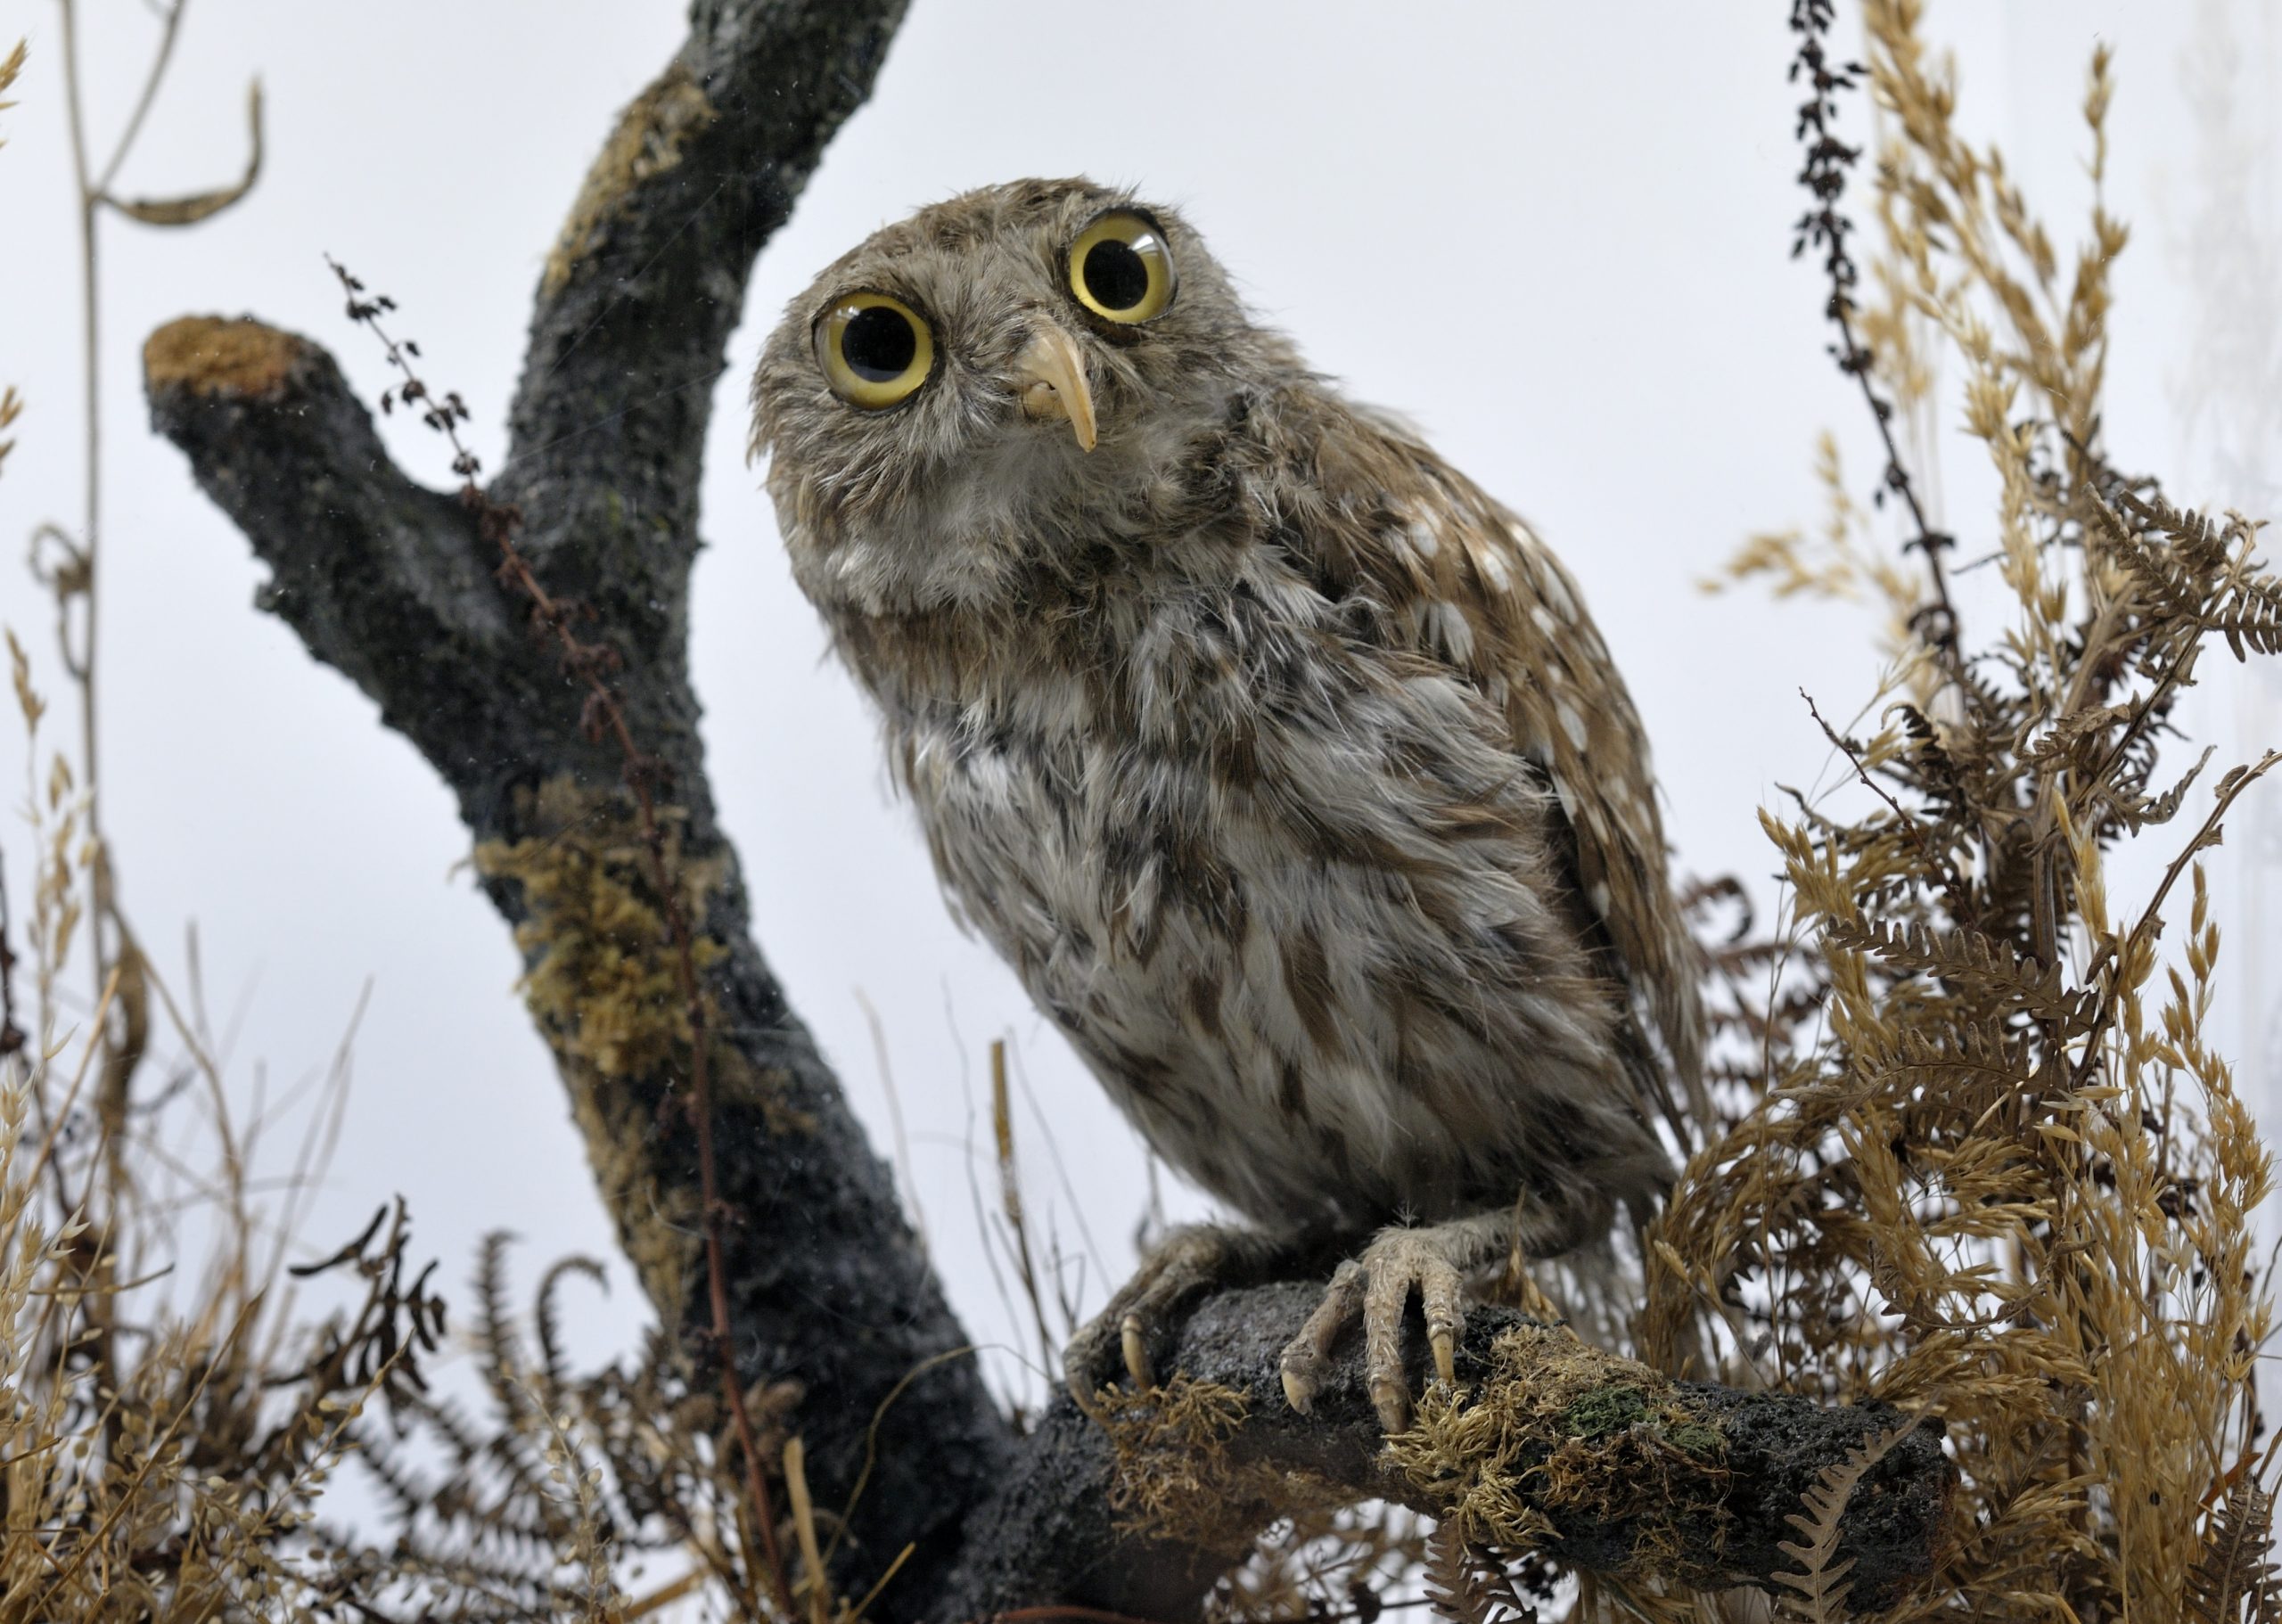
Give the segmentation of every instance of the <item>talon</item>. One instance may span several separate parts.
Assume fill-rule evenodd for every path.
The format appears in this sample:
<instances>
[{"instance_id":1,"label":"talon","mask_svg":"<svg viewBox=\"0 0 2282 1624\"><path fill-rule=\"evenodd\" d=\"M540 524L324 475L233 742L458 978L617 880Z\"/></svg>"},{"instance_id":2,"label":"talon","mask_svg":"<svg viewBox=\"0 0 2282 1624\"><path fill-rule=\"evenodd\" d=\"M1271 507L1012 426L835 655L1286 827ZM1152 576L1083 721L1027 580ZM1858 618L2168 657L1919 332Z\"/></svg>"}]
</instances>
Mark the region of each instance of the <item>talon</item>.
<instances>
[{"instance_id":1,"label":"talon","mask_svg":"<svg viewBox=\"0 0 2282 1624\"><path fill-rule=\"evenodd\" d=\"M1287 1365L1281 1371L1281 1382L1288 1403L1292 1409L1301 1415L1310 1414L1315 1385Z\"/></svg>"},{"instance_id":2,"label":"talon","mask_svg":"<svg viewBox=\"0 0 2282 1624\"><path fill-rule=\"evenodd\" d=\"M1137 1389L1145 1393L1157 1386L1147 1341L1150 1328L1162 1326L1181 1304L1258 1254L1268 1255L1268 1242L1213 1227L1178 1230L1145 1258L1134 1276L1115 1292L1101 1312L1075 1333L1064 1352L1066 1378L1081 1410L1098 1417L1104 1404L1119 1404L1120 1366Z\"/></svg>"},{"instance_id":3,"label":"talon","mask_svg":"<svg viewBox=\"0 0 2282 1624\"><path fill-rule=\"evenodd\" d=\"M1129 1312L1121 1317L1120 1328L1123 1357L1127 1371L1137 1390L1146 1392L1156 1386L1146 1348L1142 1320L1139 1315Z\"/></svg>"},{"instance_id":4,"label":"talon","mask_svg":"<svg viewBox=\"0 0 2282 1624\"><path fill-rule=\"evenodd\" d=\"M1444 1386L1455 1386L1454 1345L1455 1339L1451 1330L1437 1328L1430 1332L1430 1342L1438 1380Z\"/></svg>"},{"instance_id":5,"label":"talon","mask_svg":"<svg viewBox=\"0 0 2282 1624\"><path fill-rule=\"evenodd\" d=\"M1391 1437L1408 1431L1409 1425L1409 1400L1405 1384L1399 1379L1375 1379L1369 1384L1372 1401L1383 1432Z\"/></svg>"},{"instance_id":6,"label":"talon","mask_svg":"<svg viewBox=\"0 0 2282 1624\"><path fill-rule=\"evenodd\" d=\"M1297 1414L1311 1414L1313 1400L1320 1387L1325 1361L1296 1340L1284 1349L1279 1361L1279 1370L1283 1389L1288 1404Z\"/></svg>"},{"instance_id":7,"label":"talon","mask_svg":"<svg viewBox=\"0 0 2282 1624\"><path fill-rule=\"evenodd\" d=\"M1367 1276L1360 1265L1350 1259L1340 1264L1322 1300L1283 1351L1278 1364L1286 1398L1295 1412L1308 1415L1330 1363L1330 1350L1341 1331L1360 1314Z\"/></svg>"},{"instance_id":8,"label":"talon","mask_svg":"<svg viewBox=\"0 0 2282 1624\"><path fill-rule=\"evenodd\" d=\"M1076 1334L1064 1350L1063 1383L1080 1412L1099 1421L1103 1415L1103 1407L1098 1401L1097 1350L1098 1341L1088 1326Z\"/></svg>"}]
</instances>

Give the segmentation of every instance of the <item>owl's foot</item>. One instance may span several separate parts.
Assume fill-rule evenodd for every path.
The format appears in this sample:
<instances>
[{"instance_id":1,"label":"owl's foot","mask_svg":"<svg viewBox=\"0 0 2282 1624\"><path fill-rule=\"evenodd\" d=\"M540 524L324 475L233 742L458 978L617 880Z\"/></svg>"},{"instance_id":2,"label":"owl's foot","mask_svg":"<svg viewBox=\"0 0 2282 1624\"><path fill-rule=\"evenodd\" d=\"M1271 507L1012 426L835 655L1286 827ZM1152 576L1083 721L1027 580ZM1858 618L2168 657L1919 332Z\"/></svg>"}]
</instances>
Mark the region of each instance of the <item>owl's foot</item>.
<instances>
[{"instance_id":1,"label":"owl's foot","mask_svg":"<svg viewBox=\"0 0 2282 1624\"><path fill-rule=\"evenodd\" d=\"M1366 1384L1384 1432L1394 1435L1408 1429L1411 1400L1401 1356L1406 1308L1414 1291L1421 1301L1437 1381L1455 1382L1455 1344L1465 1325L1464 1282L1466 1275L1497 1252L1496 1220L1468 1219L1429 1227L1383 1229L1360 1254L1340 1264L1321 1302L1280 1356L1280 1370L1287 1399L1297 1412L1309 1413L1330 1371L1332 1349L1342 1333L1359 1317L1364 1326Z\"/></svg>"},{"instance_id":2,"label":"owl's foot","mask_svg":"<svg viewBox=\"0 0 2282 1624\"><path fill-rule=\"evenodd\" d=\"M1144 1259L1133 1277L1113 1295L1101 1313L1077 1332L1063 1351L1064 1377L1073 1398L1088 1415L1100 1415L1099 1394L1114 1386L1121 1373L1140 1391L1157 1385L1149 1344L1153 1333L1186 1300L1214 1287L1240 1284L1263 1275L1281 1251L1278 1242L1252 1232L1208 1225L1175 1228Z\"/></svg>"}]
</instances>

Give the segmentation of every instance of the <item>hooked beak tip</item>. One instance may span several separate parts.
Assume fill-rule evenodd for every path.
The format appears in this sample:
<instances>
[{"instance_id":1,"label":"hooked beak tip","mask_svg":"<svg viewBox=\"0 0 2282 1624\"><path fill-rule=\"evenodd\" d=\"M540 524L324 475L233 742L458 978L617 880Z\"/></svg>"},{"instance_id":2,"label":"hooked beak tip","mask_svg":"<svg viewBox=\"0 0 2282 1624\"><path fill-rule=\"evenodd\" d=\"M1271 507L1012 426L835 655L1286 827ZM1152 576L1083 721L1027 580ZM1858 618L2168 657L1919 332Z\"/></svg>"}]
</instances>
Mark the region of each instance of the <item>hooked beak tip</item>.
<instances>
[{"instance_id":1,"label":"hooked beak tip","mask_svg":"<svg viewBox=\"0 0 2282 1624\"><path fill-rule=\"evenodd\" d=\"M1034 421L1067 420L1081 449L1090 453L1097 442L1097 424L1082 353L1069 334L1051 325L1039 331L1016 359L1014 373L1023 415Z\"/></svg>"}]
</instances>

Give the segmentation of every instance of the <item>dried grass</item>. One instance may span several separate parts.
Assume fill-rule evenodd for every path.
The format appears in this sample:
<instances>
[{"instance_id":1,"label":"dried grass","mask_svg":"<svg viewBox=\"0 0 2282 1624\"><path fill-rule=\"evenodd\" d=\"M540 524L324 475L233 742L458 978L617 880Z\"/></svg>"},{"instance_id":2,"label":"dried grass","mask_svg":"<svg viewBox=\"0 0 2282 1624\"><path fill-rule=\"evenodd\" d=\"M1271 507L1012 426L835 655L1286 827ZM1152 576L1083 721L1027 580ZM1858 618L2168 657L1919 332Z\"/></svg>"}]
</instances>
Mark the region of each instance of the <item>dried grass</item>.
<instances>
[{"instance_id":1,"label":"dried grass","mask_svg":"<svg viewBox=\"0 0 2282 1624\"><path fill-rule=\"evenodd\" d=\"M2127 234L2098 200L2113 82L2096 54L2082 108L2095 199L2083 246L2064 260L1996 154L1960 132L1955 78L1922 42L1917 0L1866 0L1868 86L1890 127L1875 166L1872 301L1833 272L1843 361L1880 413L1885 514L1851 498L1834 441L1817 459L1831 503L1821 531L1754 537L1730 571L1794 596L1859 600L1883 613L1887 682L1830 734L1846 783L1761 816L1785 877L1776 930L1712 932L1745 894L1731 882L1702 888L1725 1111L1649 1237L1638 1346L1668 1369L1941 1416L1961 1477L1960 1520L1939 1579L1894 1619L2265 1620L2282 1616L2270 1548L2273 1460L2253 1382L2274 1311L2252 1229L2271 1164L2208 1030L2220 945L2203 858L2270 755L2204 782L2158 761L2178 699L2215 644L2239 659L2282 648L2282 595L2261 567L2248 520L2196 513L2113 462L2100 433L2112 264ZM700 1595L745 1619L785 1614L730 1432L734 1403L790 1491L792 1612L850 1624L871 1600L834 1597L817 1576L846 1510L811 1503L785 1384L727 1395L661 1341L590 1376L564 1366L554 1298L593 1263L566 1259L543 1274L527 1325L510 1305L504 1240L487 1245L474 1292L483 1414L435 1398L423 1373L445 1319L398 1206L327 1260L293 1271L245 1191L251 1132L230 1133L197 1034L130 943L106 962L105 1007L74 1029L58 991L93 895L87 799L61 753L35 771L23 1040L0 1052L0 1619L354 1618L397 1607L442 1619L635 1619ZM1410 1605L1474 1624L1531 1619L1702 1620L1842 1617L1835 1535L1873 1446L1801 1505L1784 1598L1663 1595L1605 1579L1564 1587L1490 1496L1436 1531L1388 1509L1293 1511L1213 1597L1218 1618L1366 1623ZM179 1305L135 1265L169 1244L132 1169L161 1154L157 1126L103 1107L105 1041L131 970L210 1089L212 1259ZM1965 425L1987 456L1997 496L1984 522L2000 587L1957 602L1909 468L1942 376L1961 378ZM1602 1394L1581 1351L1572 1382L1516 1380L1424 1415L1494 1470L1501 1438L1546 1415L1614 1448L1655 1430L1654 1402ZM1173 1382L1120 1447L1161 1462L1129 1484L1199 1483L1215 1504L1297 1489L1201 1479L1229 1417ZM323 1496L351 1462L375 1480L396 1514L382 1544L329 1529ZM1051 1341L1014 1185L1004 1077L993 1095L1007 1218L1038 1337ZM563 909L617 917L607 879L641 859L632 843L563 875ZM2148 896L2118 897L2117 850L2141 842L2163 854ZM1576 1461L1579 1492L1638 1492L1639 1473ZM18 706L37 746L44 704L11 636ZM530 989L587 1028L586 987ZM1810 164L1834 210L1851 152ZM330 1313L300 1312L293 1276L338 1297ZM1835 103L1854 76L1825 61L1814 95ZM650 960L636 1003L673 1008ZM1805 38L1827 32L1829 7L1800 0ZM629 1595L632 1563L673 1570ZM1879 538L1904 506L1901 554ZM1178 1497L1133 1509L1177 1520Z\"/></svg>"},{"instance_id":2,"label":"dried grass","mask_svg":"<svg viewBox=\"0 0 2282 1624\"><path fill-rule=\"evenodd\" d=\"M1929 614L1920 579L1878 558L1826 445L1820 463L1835 499L1824 536L1758 537L1734 565L1787 590L1864 596L1886 610L1890 679L1861 710L1867 736L1839 737L1850 789L1761 816L1784 865L1785 923L1773 938L1717 947L1724 1082L1738 1120L1690 1165L1652 1240L1644 1345L1676 1362L1713 1325L1727 1374L1836 1399L1876 1398L1946 1422L1966 1513L1939 1584L1895 1616L2082 1620L2178 1616L2183 1595L2218 1595L2205 1619L2273 1616L2246 1577L2264 1560L2264 1442L2253 1377L2273 1315L2250 1217L2270 1190L2272 1166L2226 1063L2204 1041L2220 943L2201 858L2271 753L2198 789L2198 768L2158 770L2176 702L2213 643L2241 659L2282 648L2282 594L2262 570L2249 521L2184 512L2152 480L2120 474L2100 439L2111 265L2128 235L2100 200L2113 83L2106 48L2094 54L2081 107L2094 201L2083 245L2064 263L1996 153L1959 132L1956 76L1924 44L1918 0L1867 0L1868 87L1892 128L1875 168L1881 306L1860 316L1867 376L1906 413L1925 408L1932 376L1962 373L1965 424L1995 473L1998 590L1972 610L2000 623L1982 637L1965 610ZM2158 842L2163 865L2151 895L2127 904L2110 890L2117 849ZM2214 1562L2234 1579L2191 1590L2189 1575ZM1946 538L1912 537L1937 560Z\"/></svg>"},{"instance_id":3,"label":"dried grass","mask_svg":"<svg viewBox=\"0 0 2282 1624\"><path fill-rule=\"evenodd\" d=\"M2257 559L2255 523L2186 510L2148 477L2120 473L2101 438L2112 263L2128 237L2101 201L2113 80L2105 47L2093 56L2081 107L2093 200L2083 245L2064 259L1997 154L1961 133L1956 76L1925 44L1918 0L1865 0L1868 62L1859 69L1820 52L1832 6L1799 0L1810 211L1801 233L1829 275L1837 357L1875 411L1885 461L1870 505L1851 497L1832 439L1816 456L1830 504L1820 531L1754 537L1728 571L1789 596L1865 603L1880 613L1887 676L1843 733L1825 722L1844 783L1761 816L1783 866L1777 927L1755 933L1745 889L1730 881L1698 889L1717 1016L1716 1081L1725 1112L1651 1233L1638 1347L1668 1370L1940 1416L1961 1475L1958 1525L1936 1580L1891 1619L2270 1620L2282 1615L2270 1550L2274 1456L2254 1381L2274 1322L2270 1275L2253 1242L2272 1164L2209 1030L2220 944L2203 857L2274 753L2203 781L2204 759L2161 769L2178 700L2214 646L2241 660L2282 650L2282 595ZM1843 1575L1828 1566L1856 1467L1849 1464L1809 1496L1783 1596L1672 1595L1601 1579L1569 1595L1572 1620L1843 1618ZM1952 599L1950 551L1920 501L1936 378L1961 376L1965 426L1993 471L1996 586ZM1856 153L1836 138L1838 102L1864 79L1885 125L1872 193L1881 243L1864 305L1839 199ZM1471 1624L1536 1616L1480 1552L1408 1569L1390 1583ZM2148 895L2115 894L2120 849L2154 852ZM1525 1419L1529 1397L1482 1393L1492 1421Z\"/></svg>"}]
</instances>

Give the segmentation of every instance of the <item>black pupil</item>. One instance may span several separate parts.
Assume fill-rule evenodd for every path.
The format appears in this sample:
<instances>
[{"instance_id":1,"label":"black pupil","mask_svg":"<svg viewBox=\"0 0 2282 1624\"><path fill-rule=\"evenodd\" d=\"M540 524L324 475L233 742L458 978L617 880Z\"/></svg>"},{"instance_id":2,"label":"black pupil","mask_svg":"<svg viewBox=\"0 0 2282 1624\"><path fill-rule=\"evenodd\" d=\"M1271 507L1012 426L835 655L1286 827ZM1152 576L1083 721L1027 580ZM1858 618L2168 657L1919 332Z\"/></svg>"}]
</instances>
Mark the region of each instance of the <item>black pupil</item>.
<instances>
[{"instance_id":1,"label":"black pupil","mask_svg":"<svg viewBox=\"0 0 2282 1624\"><path fill-rule=\"evenodd\" d=\"M1099 305L1110 310L1126 310L1139 305L1148 293L1149 277L1147 264L1131 244L1114 239L1105 239L1095 244L1084 257L1082 270L1087 290Z\"/></svg>"},{"instance_id":2,"label":"black pupil","mask_svg":"<svg viewBox=\"0 0 2282 1624\"><path fill-rule=\"evenodd\" d=\"M887 306L867 306L850 317L843 329L841 343L842 357L850 371L866 381L886 382L899 379L910 366L917 352L917 336L910 321L901 313Z\"/></svg>"}]
</instances>

